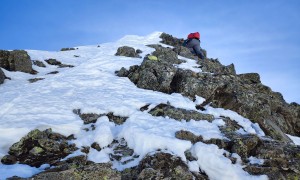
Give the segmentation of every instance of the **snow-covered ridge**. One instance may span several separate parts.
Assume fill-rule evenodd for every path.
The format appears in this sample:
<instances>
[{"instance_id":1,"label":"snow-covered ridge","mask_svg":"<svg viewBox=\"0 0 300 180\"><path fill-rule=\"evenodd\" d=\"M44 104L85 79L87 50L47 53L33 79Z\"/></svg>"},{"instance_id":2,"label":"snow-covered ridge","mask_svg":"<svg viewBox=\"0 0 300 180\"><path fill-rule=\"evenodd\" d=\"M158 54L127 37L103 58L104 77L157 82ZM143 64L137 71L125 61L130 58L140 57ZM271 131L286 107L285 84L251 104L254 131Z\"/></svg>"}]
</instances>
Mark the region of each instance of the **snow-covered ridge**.
<instances>
[{"instance_id":1,"label":"snow-covered ridge","mask_svg":"<svg viewBox=\"0 0 300 180\"><path fill-rule=\"evenodd\" d=\"M11 80L7 80L0 87L1 110L0 115L0 159L8 152L8 148L33 129L44 130L51 127L53 131L67 136L73 133L77 139L74 141L78 147L87 146L97 141L103 149L99 152L94 150L89 153L88 159L98 163L110 161L109 156L110 150L107 146L115 139L125 138L129 146L140 157L125 165L113 161L113 167L119 170L137 165L140 160L148 153L161 149L181 157L193 171L200 167L213 179L220 179L217 177L232 177L236 179L266 179L266 176L251 176L242 169L241 165L231 165L230 161L223 156L225 150L219 149L215 146L202 143L192 144L191 142L175 138L175 131L186 130L202 136L206 139L214 138L221 139L225 138L218 128L224 124L218 117L222 115L229 117L244 128L240 132L256 134L264 137L264 133L259 126L231 111L209 107L205 113L213 114L217 120L212 122L191 120L190 122L183 121L176 121L167 117L153 117L149 113L140 111L141 107L147 104L153 107L161 103L169 104L177 108L199 111L194 107L198 104L179 94L174 93L170 95L159 92L137 88L128 78L117 77L114 72L123 67L128 68L133 65L140 65L143 59L115 56L118 47L126 45L142 50L142 58L155 50L147 46L149 44L160 44L160 31L144 37L138 36L127 36L114 43L86 46L80 46L75 50L71 51L55 52L27 50L32 60L42 60L54 58L64 63L74 65L74 68L59 68L49 65L45 68L33 66L39 73L34 75L18 72L11 72L3 70ZM123 125L117 125L108 121L108 117L102 117L95 123L96 131L87 131L83 129L87 127L77 115L73 113L73 109L81 109L82 113L95 113L102 114L112 112L116 115L129 117ZM14 175L29 177L43 169L38 170L26 167L22 173L15 172L15 168L20 168L20 165L8 166L0 164L0 173L5 178ZM189 162L183 153L190 149L198 159L197 162ZM180 66L201 73L195 66L193 60L189 60ZM46 78L35 83L28 83L28 78ZM55 70L60 72L57 74L46 74ZM208 152L208 156L204 159L201 154ZM209 157L209 167L206 166ZM27 174L24 172L32 172Z\"/></svg>"}]
</instances>

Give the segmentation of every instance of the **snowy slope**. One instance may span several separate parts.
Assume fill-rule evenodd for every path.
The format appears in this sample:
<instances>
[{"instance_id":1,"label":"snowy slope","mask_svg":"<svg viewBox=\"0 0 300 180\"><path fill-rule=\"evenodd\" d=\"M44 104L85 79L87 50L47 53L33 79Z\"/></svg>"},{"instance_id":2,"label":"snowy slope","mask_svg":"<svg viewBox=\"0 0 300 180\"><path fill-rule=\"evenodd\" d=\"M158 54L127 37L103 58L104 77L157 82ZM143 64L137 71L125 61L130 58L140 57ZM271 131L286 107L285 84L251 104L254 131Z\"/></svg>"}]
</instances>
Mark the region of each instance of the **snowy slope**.
<instances>
[{"instance_id":1,"label":"snowy slope","mask_svg":"<svg viewBox=\"0 0 300 180\"><path fill-rule=\"evenodd\" d=\"M110 162L108 154L112 151L107 146L115 139L124 138L139 158L125 165L113 161L113 167L119 170L137 165L140 160L148 153L161 149L181 157L189 166L191 171L199 171L199 166L212 179L267 179L267 176L252 176L243 170L241 165L237 164L233 165L230 160L224 157L225 150L221 149L214 145L199 143L193 145L189 142L175 138L175 132L181 130L187 130L197 135L202 135L205 139L216 138L225 138L218 127L225 124L218 116L226 116L238 122L243 128L238 132L257 134L264 137L263 132L258 125L253 123L234 112L218 108L207 107L206 113L213 114L216 119L211 123L207 121L193 121L187 122L183 120L179 122L167 117L154 117L145 111L141 113L140 108L147 104L151 104L150 109L161 103L169 103L174 107L197 111L195 105L204 99L198 96L196 103L177 93L171 95L137 88L128 78L117 77L114 72L122 67L128 68L133 65L140 65L143 59L117 56L114 55L118 47L126 45L143 51L141 57L155 50L144 45L149 44L158 44L160 40L159 35L162 33L156 32L145 37L133 36L127 36L114 43L108 43L90 46L81 46L76 50L55 52L27 50L32 60L42 60L54 58L66 64L74 65L74 68L59 68L49 65L45 68L34 66L33 68L39 72L36 76L19 72L10 72L3 69L6 75L12 78L0 86L0 159L7 153L10 146L32 130L37 128L41 130L52 128L56 132L66 135L74 134L77 139L74 141L78 147L87 146L94 142L98 142L103 149L99 152L91 149L88 158L95 162ZM96 123L96 130L87 132L83 129L87 127L79 117L73 113L73 109L81 109L82 113L97 113L101 114L112 112L116 115L129 117L123 125L116 125L109 121L107 117L101 117ZM29 167L25 165L13 165L9 166L0 164L0 179L16 175L24 177L29 177L41 171L44 166L39 169ZM194 68L196 62L186 59L186 63L180 65L180 68L186 68L198 72L202 70ZM188 162L183 152L189 149L198 157L198 161ZM34 83L28 83L29 78L46 78ZM46 74L53 71L59 71L59 74ZM80 154L79 150L72 156ZM206 154L205 158L200 154Z\"/></svg>"}]
</instances>

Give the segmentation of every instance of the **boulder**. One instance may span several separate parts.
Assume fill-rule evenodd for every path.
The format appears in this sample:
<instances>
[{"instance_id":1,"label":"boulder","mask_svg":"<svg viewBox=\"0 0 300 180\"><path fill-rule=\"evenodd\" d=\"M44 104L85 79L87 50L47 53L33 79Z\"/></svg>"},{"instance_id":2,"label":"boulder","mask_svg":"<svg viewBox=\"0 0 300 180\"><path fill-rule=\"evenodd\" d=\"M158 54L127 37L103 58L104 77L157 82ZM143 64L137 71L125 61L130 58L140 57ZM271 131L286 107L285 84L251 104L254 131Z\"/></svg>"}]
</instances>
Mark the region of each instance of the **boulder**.
<instances>
[{"instance_id":1,"label":"boulder","mask_svg":"<svg viewBox=\"0 0 300 180\"><path fill-rule=\"evenodd\" d=\"M1 160L2 164L11 164L17 161L22 164L26 164L32 166L38 167L44 164L53 164L59 161L63 158L70 154L77 149L74 144L69 144L66 137L57 133L52 132L52 130L48 129L44 131L39 131L37 128L29 133L18 142L12 145L9 149L9 155L4 156Z\"/></svg>"},{"instance_id":2,"label":"boulder","mask_svg":"<svg viewBox=\"0 0 300 180\"><path fill-rule=\"evenodd\" d=\"M116 54L114 55L118 56L122 56L131 57L142 58L139 55L140 52L141 54L141 50L137 50L137 52L134 48L127 46L123 46L118 48Z\"/></svg>"},{"instance_id":3,"label":"boulder","mask_svg":"<svg viewBox=\"0 0 300 180\"><path fill-rule=\"evenodd\" d=\"M170 86L171 82L176 72L176 68L172 65L165 63L161 60L156 61L148 59L147 55L143 61L140 67L138 68L130 68L128 76L129 79L137 85L137 87L147 89L159 91L167 93L171 93Z\"/></svg>"},{"instance_id":4,"label":"boulder","mask_svg":"<svg viewBox=\"0 0 300 180\"><path fill-rule=\"evenodd\" d=\"M9 71L19 71L27 73L33 73L32 64L30 57L25 50L16 50L10 51L0 50L0 67L1 67Z\"/></svg>"},{"instance_id":5,"label":"boulder","mask_svg":"<svg viewBox=\"0 0 300 180\"><path fill-rule=\"evenodd\" d=\"M71 68L75 66L71 65L64 64L59 61L55 59L49 58L51 59L44 60L50 65L54 65L60 67L58 68L63 68L67 67Z\"/></svg>"}]
</instances>

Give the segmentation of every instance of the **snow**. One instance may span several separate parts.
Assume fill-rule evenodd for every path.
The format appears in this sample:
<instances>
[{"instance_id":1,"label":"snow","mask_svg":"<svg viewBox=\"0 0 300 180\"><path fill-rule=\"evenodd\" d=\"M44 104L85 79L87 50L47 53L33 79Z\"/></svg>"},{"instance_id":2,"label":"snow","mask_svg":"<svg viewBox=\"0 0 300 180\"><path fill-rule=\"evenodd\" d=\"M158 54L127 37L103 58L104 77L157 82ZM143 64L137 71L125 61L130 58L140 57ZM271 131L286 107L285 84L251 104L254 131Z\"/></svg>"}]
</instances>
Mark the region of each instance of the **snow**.
<instances>
[{"instance_id":1,"label":"snow","mask_svg":"<svg viewBox=\"0 0 300 180\"><path fill-rule=\"evenodd\" d=\"M293 141L295 145L300 145L300 137L294 136L287 134L288 137Z\"/></svg>"},{"instance_id":2,"label":"snow","mask_svg":"<svg viewBox=\"0 0 300 180\"><path fill-rule=\"evenodd\" d=\"M250 164L254 164L263 165L264 163L264 159L259 159L255 157L252 156L248 158Z\"/></svg>"},{"instance_id":3,"label":"snow","mask_svg":"<svg viewBox=\"0 0 300 180\"><path fill-rule=\"evenodd\" d=\"M258 125L231 111L209 107L202 113L213 114L216 118L212 123L205 120L178 121L168 117L153 117L146 111L142 112L138 109L148 104L150 109L161 103L168 103L175 107L198 111L195 106L205 101L202 97L197 96L194 102L178 93L168 94L138 88L127 78L117 77L114 72L124 67L128 69L131 65L140 65L144 58L135 58L115 56L118 47L126 45L142 50L142 57L155 50L145 45L160 43L159 32L155 32L147 36L126 36L116 42L87 46L78 46L76 50L55 52L27 50L32 60L38 60L43 61L50 58L56 59L65 64L75 65L75 68L61 68L43 63L48 67L44 68L33 66L39 73L35 75L19 72L10 72L2 69L11 80L6 80L0 87L0 123L0 158L7 154L10 146L19 140L30 131L36 128L42 130L49 128L56 132L66 135L74 134L77 139L73 141L77 147L89 146L96 141L103 149L99 152L91 148L87 159L98 163L110 161L109 154L113 150L108 146L115 139L125 139L129 148L133 149L135 155L140 155L135 160L125 164L113 161L113 167L120 170L137 165L142 158L160 149L178 156L187 163L191 171L199 171L199 167L214 179L223 179L219 177L228 177L244 179L257 178L257 176L251 176L242 170L240 166L230 164L229 160L222 156L224 150L218 149L214 146L198 143L192 146L191 142L175 138L175 132L182 130L189 131L208 140L212 138L225 139L224 135L219 131L219 126L224 126L225 122L218 117L226 116L238 122L246 133L252 133L264 136L263 132ZM118 116L129 117L123 125L116 125L105 116L100 117L94 125L96 129L88 131L83 129L91 129L91 125L84 125L79 116L73 113L73 109L81 109L81 113L92 113L103 114L111 112ZM0 179L15 175L23 177L29 177L43 170L47 165L37 169L18 164L9 166L0 164ZM202 73L195 61L181 57L187 62L178 66L182 68L189 69L197 73ZM184 152L191 149L199 160L191 162L186 160ZM34 83L27 82L31 78L46 78ZM67 157L67 158L82 154L79 150ZM46 74L53 71L59 71L59 74ZM218 173L212 176L212 169ZM200 155L205 153L205 157ZM264 179L262 175L259 179ZM206 166L203 162L207 162Z\"/></svg>"},{"instance_id":4,"label":"snow","mask_svg":"<svg viewBox=\"0 0 300 180\"><path fill-rule=\"evenodd\" d=\"M216 145L210 144L212 145L203 144L205 143L197 142L193 147L191 153L198 158L197 163L197 164L201 169L205 171L209 178L213 180L217 179L226 180L228 179L233 180L238 180L242 179L245 180L252 179L256 179L263 180L268 179L266 175L258 176L252 176L243 170L241 165L237 164L232 164L230 160L224 156L225 150L221 149L219 149ZM191 169L195 170L197 168L195 167Z\"/></svg>"}]
</instances>

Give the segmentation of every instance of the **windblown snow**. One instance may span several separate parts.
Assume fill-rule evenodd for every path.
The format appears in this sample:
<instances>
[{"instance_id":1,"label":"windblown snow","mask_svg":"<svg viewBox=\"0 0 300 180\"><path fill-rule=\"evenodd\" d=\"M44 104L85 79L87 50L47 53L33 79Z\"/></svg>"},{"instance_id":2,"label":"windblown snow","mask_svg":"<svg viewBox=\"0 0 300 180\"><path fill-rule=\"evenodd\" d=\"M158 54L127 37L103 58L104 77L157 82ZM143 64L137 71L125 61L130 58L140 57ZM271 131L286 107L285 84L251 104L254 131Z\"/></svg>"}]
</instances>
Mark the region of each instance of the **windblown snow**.
<instances>
[{"instance_id":1,"label":"windblown snow","mask_svg":"<svg viewBox=\"0 0 300 180\"><path fill-rule=\"evenodd\" d=\"M49 65L45 68L34 66L33 68L39 72L36 76L19 72L10 72L2 69L11 80L6 80L0 87L0 158L7 154L9 148L13 143L17 142L30 131L36 128L42 130L49 128L56 132L66 135L74 134L77 139L73 141L78 147L89 146L94 142L98 142L103 150L99 152L92 149L88 155L88 159L98 163L110 162L109 155L111 150L108 146L115 139L124 138L128 145L139 158L124 165L118 162L113 162L113 168L120 170L138 165L139 161L148 154L160 149L180 157L188 164L191 171L199 171L199 167L212 179L267 179L267 176L253 176L244 171L242 165L238 164L233 165L230 160L223 156L226 151L215 146L202 143L192 144L191 142L175 138L175 132L181 130L187 130L206 139L215 138L222 139L226 137L218 129L226 123L218 117L223 116L230 117L243 127L239 132L244 133L251 133L263 136L263 132L258 125L232 111L207 107L206 113L214 115L216 119L212 123L204 120L198 121L192 120L188 122L184 120L176 121L167 117L154 117L145 111L140 111L141 107L147 104L152 108L161 103L169 103L175 107L198 111L194 106L204 99L198 96L195 102L179 94L168 94L137 88L129 79L116 76L115 72L123 67L128 68L133 65L140 65L143 58L133 58L114 55L119 47L126 45L143 51L142 57L155 51L146 44L159 44L166 46L160 43L160 31L144 37L136 36L126 36L117 42L88 46L79 46L77 50L55 52L27 50L32 60L45 60L53 57L66 64L73 64L75 68L59 68ZM95 131L85 131L86 126L77 114L72 113L74 109L81 109L81 113L97 113L102 114L112 112L116 115L129 117L123 125L117 125L109 121L106 116L99 118L95 125ZM24 165L6 165L0 164L0 180L16 175L22 177L29 177L43 170L47 165L38 168L34 168ZM191 69L196 72L201 72L199 68L195 68L196 64L193 60L185 59L186 63L181 64L179 68ZM187 160L184 154L185 150L190 150L199 160L191 162ZM46 78L34 83L27 82L31 78ZM59 71L59 74L46 74L53 71ZM78 151L68 157L77 155L82 152Z\"/></svg>"}]
</instances>

